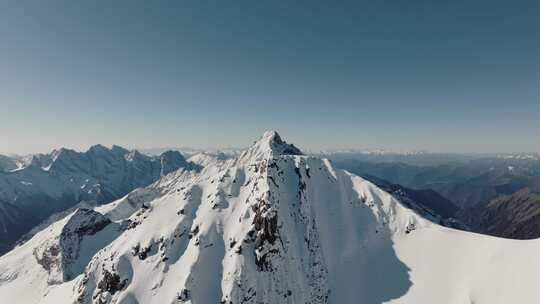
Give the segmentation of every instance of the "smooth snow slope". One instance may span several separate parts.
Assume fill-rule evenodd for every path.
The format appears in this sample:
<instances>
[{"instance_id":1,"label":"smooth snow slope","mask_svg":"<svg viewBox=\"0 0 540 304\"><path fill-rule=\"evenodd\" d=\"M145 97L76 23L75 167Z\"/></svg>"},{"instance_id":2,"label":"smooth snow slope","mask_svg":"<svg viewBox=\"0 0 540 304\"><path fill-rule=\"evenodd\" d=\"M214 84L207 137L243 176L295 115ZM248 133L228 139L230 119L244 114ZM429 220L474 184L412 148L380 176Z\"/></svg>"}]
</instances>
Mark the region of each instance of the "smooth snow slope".
<instances>
[{"instance_id":1,"label":"smooth snow slope","mask_svg":"<svg viewBox=\"0 0 540 304\"><path fill-rule=\"evenodd\" d=\"M517 241L500 239L454 230L436 225L404 207L392 196L359 177L334 168L329 161L301 155L300 150L283 142L275 132L267 132L258 142L234 159L210 161L201 172L180 171L170 174L151 186L136 191L113 203L90 210L80 209L35 235L31 240L0 258L0 298L7 303L254 303L487 303L539 303L540 292L535 288L539 281L536 274L540 267L534 256L540 249L540 241ZM93 220L82 220L86 214Z\"/></svg>"}]
</instances>

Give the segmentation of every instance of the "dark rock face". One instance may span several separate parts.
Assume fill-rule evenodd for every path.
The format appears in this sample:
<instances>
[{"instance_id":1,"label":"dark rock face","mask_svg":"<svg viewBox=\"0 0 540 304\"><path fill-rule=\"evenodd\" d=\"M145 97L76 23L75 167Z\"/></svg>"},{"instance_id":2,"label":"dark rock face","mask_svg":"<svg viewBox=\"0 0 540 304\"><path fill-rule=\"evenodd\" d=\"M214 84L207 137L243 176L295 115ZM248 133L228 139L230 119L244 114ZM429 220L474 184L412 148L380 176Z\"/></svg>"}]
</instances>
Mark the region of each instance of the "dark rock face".
<instances>
[{"instance_id":1,"label":"dark rock face","mask_svg":"<svg viewBox=\"0 0 540 304\"><path fill-rule=\"evenodd\" d=\"M253 222L255 230L259 232L256 241L256 247L267 241L272 244L275 242L277 233L277 219L278 221L277 213L273 212L269 212L268 207L263 200L258 206L253 206L253 210L255 214Z\"/></svg>"},{"instance_id":2,"label":"dark rock face","mask_svg":"<svg viewBox=\"0 0 540 304\"><path fill-rule=\"evenodd\" d=\"M109 304L111 296L115 294L115 293L124 289L128 283L128 279L123 279L116 273L114 269L110 271L106 269L103 269L101 280L97 283L97 291L92 298L92 303L101 304ZM83 290L79 290L80 294L79 293L78 303L86 303L84 300L84 294ZM83 285L86 284L87 281L83 281Z\"/></svg>"},{"instance_id":3,"label":"dark rock face","mask_svg":"<svg viewBox=\"0 0 540 304\"><path fill-rule=\"evenodd\" d=\"M300 149L299 149L295 146L293 144L289 144L281 139L281 138L277 132L273 132L271 137L270 140L271 148L279 153L279 154L284 155L303 155L303 154Z\"/></svg>"},{"instance_id":4,"label":"dark rock face","mask_svg":"<svg viewBox=\"0 0 540 304\"><path fill-rule=\"evenodd\" d=\"M105 269L103 272L103 276L101 280L98 284L98 288L103 292L108 292L112 294L116 293L117 291L122 290L125 286L126 281L121 281L120 277L117 273L112 273Z\"/></svg>"},{"instance_id":5,"label":"dark rock face","mask_svg":"<svg viewBox=\"0 0 540 304\"><path fill-rule=\"evenodd\" d=\"M189 165L185 158L184 158L182 154L177 151L168 151L163 153L160 157L161 163L161 175L166 175L180 168L187 168Z\"/></svg>"},{"instance_id":6,"label":"dark rock face","mask_svg":"<svg viewBox=\"0 0 540 304\"><path fill-rule=\"evenodd\" d=\"M182 303L187 301L191 298L190 293L191 292L187 289L182 289L178 294L176 299Z\"/></svg>"},{"instance_id":7,"label":"dark rock face","mask_svg":"<svg viewBox=\"0 0 540 304\"><path fill-rule=\"evenodd\" d=\"M53 240L49 243L44 245L44 247L34 250L34 255L37 261L49 274L48 282L51 284L58 284L69 280L80 273L75 273L71 266L79 258L80 243L84 236L88 236L93 235L107 227L111 222L108 218L90 209L78 209L70 218L64 226L57 240Z\"/></svg>"},{"instance_id":8,"label":"dark rock face","mask_svg":"<svg viewBox=\"0 0 540 304\"><path fill-rule=\"evenodd\" d=\"M265 251L265 244L272 246L277 239L278 231L278 214L273 210L269 210L269 207L263 199L258 206L253 206L253 210L255 214L253 222L254 228L256 233L255 244L256 253L255 254L256 263L260 271L272 271L272 266L268 258L269 256L277 253L278 249L276 247Z\"/></svg>"},{"instance_id":9,"label":"dark rock face","mask_svg":"<svg viewBox=\"0 0 540 304\"><path fill-rule=\"evenodd\" d=\"M540 206L540 191L536 191L529 188L525 188L510 195L501 196L492 200L487 203L464 210L459 213L459 218L469 226L473 231L500 237L519 239L532 239L540 237Z\"/></svg>"},{"instance_id":10,"label":"dark rock face","mask_svg":"<svg viewBox=\"0 0 540 304\"><path fill-rule=\"evenodd\" d=\"M68 238L74 235L80 237L87 235L92 235L101 230L106 226L112 222L109 219L101 214L91 209L78 209L71 217L67 224L64 227L62 233L62 238Z\"/></svg>"},{"instance_id":11,"label":"dark rock face","mask_svg":"<svg viewBox=\"0 0 540 304\"><path fill-rule=\"evenodd\" d=\"M34 255L38 264L42 266L46 270L47 270L50 275L54 268L59 268L61 263L60 261L61 257L61 249L58 244L54 244L44 250L44 252L40 254L36 251L34 251ZM51 284L57 284L63 282L60 280L55 280L54 279L47 281Z\"/></svg>"},{"instance_id":12,"label":"dark rock face","mask_svg":"<svg viewBox=\"0 0 540 304\"><path fill-rule=\"evenodd\" d=\"M151 246L141 248L139 243L135 247L133 247L132 252L133 255L138 257L140 260L144 260L148 257L148 253L152 250Z\"/></svg>"}]
</instances>

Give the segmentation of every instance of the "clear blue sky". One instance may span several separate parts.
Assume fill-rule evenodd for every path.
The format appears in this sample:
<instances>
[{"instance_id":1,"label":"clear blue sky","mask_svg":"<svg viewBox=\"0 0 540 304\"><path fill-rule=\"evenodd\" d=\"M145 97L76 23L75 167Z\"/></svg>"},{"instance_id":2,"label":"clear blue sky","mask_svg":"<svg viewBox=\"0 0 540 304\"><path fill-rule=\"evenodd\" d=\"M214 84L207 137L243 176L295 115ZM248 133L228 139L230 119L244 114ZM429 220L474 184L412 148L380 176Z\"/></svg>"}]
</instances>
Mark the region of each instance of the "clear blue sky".
<instances>
[{"instance_id":1,"label":"clear blue sky","mask_svg":"<svg viewBox=\"0 0 540 304\"><path fill-rule=\"evenodd\" d=\"M118 144L131 147L188 146L200 147L245 146L267 129L277 129L285 139L309 149L325 148L364 147L409 150L497 152L508 151L540 151L540 1L408 1L204 1L1 1L0 9L0 153L45 151L61 146L83 149L92 144Z\"/></svg>"}]
</instances>

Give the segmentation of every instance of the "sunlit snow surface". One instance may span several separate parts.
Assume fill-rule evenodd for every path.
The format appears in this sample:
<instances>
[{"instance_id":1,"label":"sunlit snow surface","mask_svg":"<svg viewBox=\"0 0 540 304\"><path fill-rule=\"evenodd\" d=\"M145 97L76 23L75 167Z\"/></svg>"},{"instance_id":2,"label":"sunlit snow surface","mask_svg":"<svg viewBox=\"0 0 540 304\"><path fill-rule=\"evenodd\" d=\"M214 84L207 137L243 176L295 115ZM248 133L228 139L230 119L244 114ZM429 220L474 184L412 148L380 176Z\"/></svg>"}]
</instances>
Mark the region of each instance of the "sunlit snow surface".
<instances>
[{"instance_id":1,"label":"sunlit snow surface","mask_svg":"<svg viewBox=\"0 0 540 304\"><path fill-rule=\"evenodd\" d=\"M79 227L72 214L38 233L28 242L0 258L0 297L2 303L195 303L430 303L539 303L537 271L540 267L534 254L540 251L539 241L516 241L500 239L444 228L424 219L369 182L333 167L329 161L300 155L299 150L283 142L275 132L267 132L260 141L234 159L213 159L208 155L198 157L205 167L201 172L173 172L147 188L137 190L117 201L94 209L112 221L104 227L101 215L86 211L97 219L84 228L100 227L99 231L63 243L56 256L58 261L48 272L36 257L59 243L67 227ZM64 268L79 276L66 279L59 274ZM68 252L75 260L63 259L68 247L80 252Z\"/></svg>"}]
</instances>

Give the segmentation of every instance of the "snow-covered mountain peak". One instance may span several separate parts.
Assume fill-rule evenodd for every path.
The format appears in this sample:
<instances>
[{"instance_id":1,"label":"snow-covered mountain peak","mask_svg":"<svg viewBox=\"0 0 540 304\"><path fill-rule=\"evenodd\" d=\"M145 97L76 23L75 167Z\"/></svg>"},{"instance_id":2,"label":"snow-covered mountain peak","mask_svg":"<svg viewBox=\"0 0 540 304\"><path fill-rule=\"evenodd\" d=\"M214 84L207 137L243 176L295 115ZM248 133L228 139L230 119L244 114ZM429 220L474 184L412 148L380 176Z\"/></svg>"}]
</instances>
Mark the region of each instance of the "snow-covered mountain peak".
<instances>
[{"instance_id":1,"label":"snow-covered mountain peak","mask_svg":"<svg viewBox=\"0 0 540 304\"><path fill-rule=\"evenodd\" d=\"M254 143L251 147L246 150L239 156L239 160L244 161L252 162L256 162L264 159L268 159L282 155L303 155L300 149L299 149L292 144L289 144L282 139L276 131L266 131L259 140Z\"/></svg>"}]
</instances>

